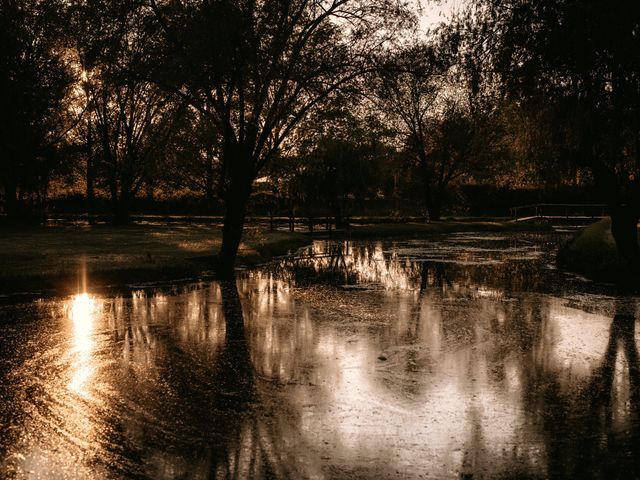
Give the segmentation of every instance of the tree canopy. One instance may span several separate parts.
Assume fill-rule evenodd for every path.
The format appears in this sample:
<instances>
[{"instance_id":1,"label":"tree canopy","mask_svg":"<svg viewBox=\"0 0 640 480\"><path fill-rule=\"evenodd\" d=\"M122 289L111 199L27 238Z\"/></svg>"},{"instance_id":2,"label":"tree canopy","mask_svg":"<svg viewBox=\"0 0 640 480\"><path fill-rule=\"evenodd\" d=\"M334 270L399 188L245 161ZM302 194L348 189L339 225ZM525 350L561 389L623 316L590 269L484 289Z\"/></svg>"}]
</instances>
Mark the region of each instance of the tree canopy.
<instances>
[{"instance_id":1,"label":"tree canopy","mask_svg":"<svg viewBox=\"0 0 640 480\"><path fill-rule=\"evenodd\" d=\"M64 9L60 3L33 0L0 2L0 178L4 187L5 209L9 216L18 218L22 212L24 202L33 195L40 197L45 194L49 178L59 163L61 143L65 135L75 120L75 112L71 111L66 101L71 94L72 76L64 56L65 47L61 32L61 25Z\"/></svg>"},{"instance_id":2,"label":"tree canopy","mask_svg":"<svg viewBox=\"0 0 640 480\"><path fill-rule=\"evenodd\" d=\"M151 0L155 20L162 34L160 67L153 72L157 81L184 98L210 118L220 138L226 204L223 241L220 257L222 271L231 272L242 233L246 206L253 181L267 164L281 151L289 147L292 134L309 113L330 97L373 68L373 55L388 47L395 40L395 32L413 19L401 2L394 0L363 1L359 0L291 0L187 2L158 2Z\"/></svg>"},{"instance_id":3,"label":"tree canopy","mask_svg":"<svg viewBox=\"0 0 640 480\"><path fill-rule=\"evenodd\" d=\"M627 257L639 258L636 227L640 214L640 165L639 154L640 124L638 111L640 97L640 4L620 1L608 2L600 0L585 1L571 0L537 1L513 0L498 2L489 0L476 3L467 13L466 24L476 39L472 56L487 59L485 67L504 97L514 100L523 110L545 121L544 130L551 146L563 160L589 169L612 209L612 231L622 254Z\"/></svg>"},{"instance_id":4,"label":"tree canopy","mask_svg":"<svg viewBox=\"0 0 640 480\"><path fill-rule=\"evenodd\" d=\"M16 219L29 203L44 206L52 179L83 191L89 213L96 195L110 208L114 219L124 221L140 195L186 192L206 198L206 209L224 213L223 243L219 256L221 274L231 275L247 212L257 201L249 197L258 189L265 202L284 194L291 211L329 207L339 220L354 206L383 198L395 213L402 204L435 221L450 210L446 202L467 185L489 184L490 188L595 183L611 205L614 235L623 256L640 259L635 229L640 213L639 146L640 58L640 7L622 2L563 0L480 0L469 4L454 20L426 33L417 30L415 4L398 0L186 0L105 1L17 0L0 3L0 154L0 177L5 213Z\"/></svg>"}]
</instances>

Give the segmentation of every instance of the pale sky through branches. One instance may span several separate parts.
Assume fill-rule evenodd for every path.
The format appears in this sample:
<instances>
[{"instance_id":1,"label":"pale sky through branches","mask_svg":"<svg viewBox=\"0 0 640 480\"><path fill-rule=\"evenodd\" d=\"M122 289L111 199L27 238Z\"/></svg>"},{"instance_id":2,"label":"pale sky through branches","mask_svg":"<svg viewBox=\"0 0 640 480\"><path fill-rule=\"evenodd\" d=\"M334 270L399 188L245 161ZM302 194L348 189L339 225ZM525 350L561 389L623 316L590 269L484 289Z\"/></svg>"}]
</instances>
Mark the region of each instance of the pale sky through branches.
<instances>
[{"instance_id":1,"label":"pale sky through branches","mask_svg":"<svg viewBox=\"0 0 640 480\"><path fill-rule=\"evenodd\" d=\"M420 29L424 32L430 29L434 29L441 23L449 21L453 13L461 10L467 2L464 0L445 0L437 2L422 2L422 12L420 23Z\"/></svg>"}]
</instances>

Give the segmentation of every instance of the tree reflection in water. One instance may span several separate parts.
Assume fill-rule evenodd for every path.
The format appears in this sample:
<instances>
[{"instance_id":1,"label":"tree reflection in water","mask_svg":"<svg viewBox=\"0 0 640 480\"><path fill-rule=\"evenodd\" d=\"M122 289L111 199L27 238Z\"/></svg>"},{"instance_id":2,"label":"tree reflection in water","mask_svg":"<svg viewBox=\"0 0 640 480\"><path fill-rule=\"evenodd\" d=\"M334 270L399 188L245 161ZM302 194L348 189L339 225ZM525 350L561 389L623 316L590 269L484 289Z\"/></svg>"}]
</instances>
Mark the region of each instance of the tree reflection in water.
<instances>
[{"instance_id":1,"label":"tree reflection in water","mask_svg":"<svg viewBox=\"0 0 640 480\"><path fill-rule=\"evenodd\" d=\"M11 363L3 391L12 392L0 418L9 434L3 436L0 474L31 470L48 477L257 478L413 478L427 473L436 477L616 477L640 467L633 453L638 441L639 362L635 338L635 300L566 292L524 254L512 249L517 261L503 261L498 249L470 248L457 263L432 258L432 251L413 244L343 244L332 250L319 245L298 260L241 273L236 282L199 284L163 291L134 292L132 296L92 299L90 324L73 323L69 301L31 305L30 315L40 319L30 330L42 334L31 353L25 339L20 361ZM23 335L2 339L14 345Z\"/></svg>"},{"instance_id":2,"label":"tree reflection in water","mask_svg":"<svg viewBox=\"0 0 640 480\"><path fill-rule=\"evenodd\" d=\"M603 456L613 465L617 454L610 446L616 426L595 413L593 406L606 410L607 398L593 392L610 391L614 345L624 345L631 372L637 372L633 320L618 313L614 319L609 342L599 351L601 330L606 327L599 314L586 315L564 305L576 303L528 293L559 289L527 258L520 262L483 263L478 254L474 263L465 264L402 258L395 249L380 245L353 245L349 254L316 243L312 251L298 259L295 265L303 283L310 270L333 282L364 285L366 290L321 292L322 298L331 300L323 305L321 317L333 318L333 312L343 311L345 329L358 328L348 318L385 320L389 326L372 329L386 362L368 381L378 383L380 387L362 395L394 407L412 408L415 418L430 418L430 434L416 433L416 441L439 442L454 435L458 440L443 450L462 454L439 462L452 461L451 471L481 475L516 475L520 477L558 475L572 478L596 469L594 462L604 465ZM589 397L588 408L576 399L575 388L585 382L583 372L592 368L603 354L603 368L593 373L593 381L578 398ZM628 447L638 439L638 420L628 418L619 420L626 430L623 442ZM638 386L635 374L629 373L630 406L637 407ZM441 415L430 415L403 399L423 400ZM576 306L587 311L603 311L583 298ZM337 253L348 274L334 275ZM589 439L598 438L599 455L589 453ZM370 416L376 410L359 408L353 411L359 418ZM440 440L436 424L450 421ZM456 428L461 415L466 417L465 428ZM401 420L389 414L388 420L392 425ZM602 436L609 438L609 445L603 449ZM385 299L381 306L374 303L380 296ZM386 293L376 293L376 286L382 287ZM361 436L373 435L362 428ZM596 476L606 476L612 471L603 471ZM397 438L389 437L389 443L398 442ZM575 329L583 331L574 338ZM314 295L302 295L312 301ZM385 305L392 311L386 316Z\"/></svg>"},{"instance_id":3,"label":"tree reflection in water","mask_svg":"<svg viewBox=\"0 0 640 480\"><path fill-rule=\"evenodd\" d=\"M636 302L618 297L615 301L615 314L611 322L608 341L599 366L592 373L590 377L580 388L576 396L562 396L556 393L555 398L548 403L553 412L553 421L549 425L552 429L549 435L554 447L550 449L553 470L578 478L622 478L639 471L640 465L637 450L640 440L640 365L636 341Z\"/></svg>"},{"instance_id":4,"label":"tree reflection in water","mask_svg":"<svg viewBox=\"0 0 640 480\"><path fill-rule=\"evenodd\" d=\"M123 412L125 428L129 429L126 440L147 467L145 473L154 478L295 478L299 460L287 456L280 443L287 433L281 423L276 437L269 404L257 387L244 325L242 304L235 282L227 281L188 293L186 303L173 302L164 295L147 298L146 309L151 317L158 314L158 304L167 303L161 316L152 319L156 328L147 329L147 335L133 335L147 346L152 345L152 364L145 366L145 372L157 370L161 381L152 378L151 385L143 385L144 398L134 400L143 410L143 417L131 416L131 411ZM142 319L148 316L141 310L133 318ZM178 340L171 338L179 331ZM158 393L152 390L163 387Z\"/></svg>"},{"instance_id":5,"label":"tree reflection in water","mask_svg":"<svg viewBox=\"0 0 640 480\"><path fill-rule=\"evenodd\" d=\"M133 477L168 478L300 478L299 472L314 471L297 449L285 449L283 445L301 445L296 439L297 418L281 414L287 407L281 400L272 400L273 393L257 386L244 324L242 303L235 282L189 287L182 292L134 292L132 297L107 299L94 297L81 302L71 298L59 308L55 304L48 316L48 303L39 315L44 328L52 322L68 326L65 335L43 340L41 351L11 371L15 403L2 408L3 431L24 432L10 437L3 434L0 476L35 476L41 478L124 478Z\"/></svg>"}]
</instances>

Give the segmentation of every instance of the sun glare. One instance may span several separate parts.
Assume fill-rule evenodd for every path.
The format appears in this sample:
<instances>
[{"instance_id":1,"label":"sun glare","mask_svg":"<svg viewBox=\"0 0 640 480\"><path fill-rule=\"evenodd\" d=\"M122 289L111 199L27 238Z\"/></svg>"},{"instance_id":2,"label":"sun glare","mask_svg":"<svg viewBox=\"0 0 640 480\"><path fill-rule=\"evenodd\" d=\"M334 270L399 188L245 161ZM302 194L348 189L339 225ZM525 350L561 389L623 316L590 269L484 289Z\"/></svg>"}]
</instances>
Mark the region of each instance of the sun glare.
<instances>
[{"instance_id":1,"label":"sun glare","mask_svg":"<svg viewBox=\"0 0 640 480\"><path fill-rule=\"evenodd\" d=\"M91 356L94 343L92 337L94 315L96 308L96 300L85 293L75 295L72 299L69 316L73 323L74 360L72 364L73 372L71 380L69 384L70 389L82 395L86 395L85 386L93 370L91 363Z\"/></svg>"},{"instance_id":2,"label":"sun glare","mask_svg":"<svg viewBox=\"0 0 640 480\"><path fill-rule=\"evenodd\" d=\"M91 297L86 293L74 295L71 306L71 318L76 326L79 324L90 323L92 319L92 315L95 308L95 299Z\"/></svg>"}]
</instances>

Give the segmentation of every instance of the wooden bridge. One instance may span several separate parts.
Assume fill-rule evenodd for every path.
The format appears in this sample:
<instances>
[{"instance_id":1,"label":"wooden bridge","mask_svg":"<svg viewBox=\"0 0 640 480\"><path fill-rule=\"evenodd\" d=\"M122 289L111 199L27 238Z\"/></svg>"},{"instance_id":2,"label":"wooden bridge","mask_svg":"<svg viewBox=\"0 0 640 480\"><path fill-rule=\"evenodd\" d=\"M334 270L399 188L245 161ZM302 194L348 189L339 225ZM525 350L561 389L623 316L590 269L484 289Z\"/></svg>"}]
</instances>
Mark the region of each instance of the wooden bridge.
<instances>
[{"instance_id":1,"label":"wooden bridge","mask_svg":"<svg viewBox=\"0 0 640 480\"><path fill-rule=\"evenodd\" d=\"M535 204L510 207L510 215L513 221L531 221L544 220L552 222L565 223L569 221L580 223L586 223L591 222L609 215L609 207L605 204L565 204L540 203Z\"/></svg>"}]
</instances>

